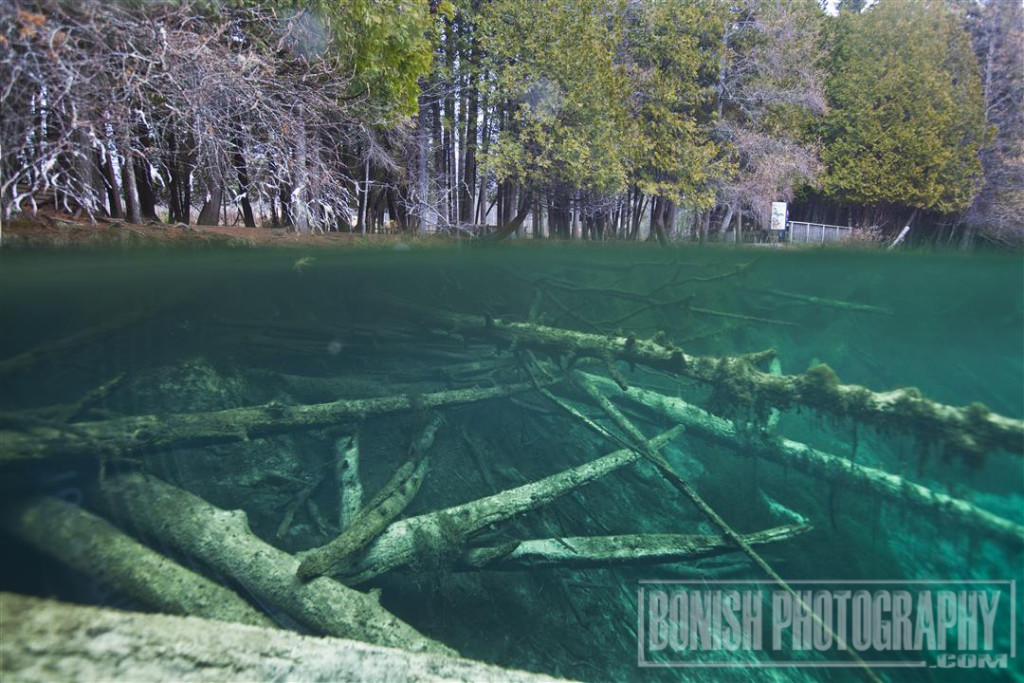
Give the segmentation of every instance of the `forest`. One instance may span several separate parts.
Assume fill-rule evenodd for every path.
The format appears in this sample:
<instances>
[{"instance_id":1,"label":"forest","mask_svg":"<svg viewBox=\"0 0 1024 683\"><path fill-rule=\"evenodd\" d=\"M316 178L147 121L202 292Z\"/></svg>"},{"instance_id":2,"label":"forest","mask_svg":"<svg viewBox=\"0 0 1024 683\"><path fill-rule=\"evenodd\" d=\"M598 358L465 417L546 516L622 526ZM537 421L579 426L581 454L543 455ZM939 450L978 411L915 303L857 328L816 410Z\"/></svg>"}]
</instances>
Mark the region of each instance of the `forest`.
<instances>
[{"instance_id":1,"label":"forest","mask_svg":"<svg viewBox=\"0 0 1024 683\"><path fill-rule=\"evenodd\" d=\"M767 229L772 201L788 201L793 219L855 227L870 242L913 224L913 240L948 245L1020 243L1024 205L1022 8L1011 0L842 0L821 6L814 0L235 0L122 1L4 0L0 4L1 203L4 220L46 207L90 220L285 228L299 232L339 231L578 239L752 241Z\"/></svg>"}]
</instances>

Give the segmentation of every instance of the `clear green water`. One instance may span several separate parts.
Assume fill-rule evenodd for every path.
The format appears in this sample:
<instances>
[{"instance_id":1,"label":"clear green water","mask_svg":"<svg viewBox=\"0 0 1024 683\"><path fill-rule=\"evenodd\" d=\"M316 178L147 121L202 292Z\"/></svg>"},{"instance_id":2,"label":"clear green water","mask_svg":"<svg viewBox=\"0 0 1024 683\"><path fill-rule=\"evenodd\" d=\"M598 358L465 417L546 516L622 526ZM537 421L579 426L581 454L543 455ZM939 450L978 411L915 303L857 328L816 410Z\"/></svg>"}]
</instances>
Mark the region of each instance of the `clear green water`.
<instances>
[{"instance_id":1,"label":"clear green water","mask_svg":"<svg viewBox=\"0 0 1024 683\"><path fill-rule=\"evenodd\" d=\"M0 258L0 360L40 347L44 352L0 377L0 409L6 414L75 401L113 377L125 375L113 392L80 418L207 411L275 401L291 404L477 386L524 378L512 354L476 339L463 344L420 327L379 304L388 295L446 310L526 320L531 311L547 324L586 331L664 334L691 354L717 356L775 348L786 374L827 362L844 381L879 390L912 385L937 401L959 406L978 401L1007 417L1024 417L1024 266L1019 256L858 252L558 247L545 249L315 252L150 252L103 254L3 254ZM425 633L478 660L582 679L841 680L863 678L856 669L639 669L636 646L638 580L711 576L735 580L764 578L739 554L691 565L460 573L443 566L392 572L376 580L385 606ZM684 436L667 450L669 458L728 522L744 533L781 523L760 493L810 519L815 531L764 549L765 558L788 580L1020 579L1020 552L960 531L939 518L913 513ZM535 394L524 394L514 402L504 399L448 410L422 490L404 514L422 514L491 493L459 430L468 431L486 453L490 475L502 489L537 479L616 449ZM282 539L274 537L297 480L329 460L337 430L315 430L227 445L146 454L104 464L104 476L140 466L223 507L245 509L256 534L291 553L325 543L325 534L302 512ZM643 468L617 473L504 527L505 537L524 538L619 533L714 533L705 520L656 474ZM857 459L961 498L1017 523L1024 521L1024 471L1019 454L988 453L977 468L941 454L912 436L857 428ZM141 606L5 537L1 589L134 608ZM87 501L101 470L97 458L55 458L40 464L5 464L3 498L39 491ZM364 489L370 497L402 462L423 416L406 413L370 420L361 426ZM778 430L786 436L846 457L855 427L805 410L784 413ZM1022 671L1016 659L1007 671L977 672L916 669L884 673L894 680L1008 680ZM702 403L708 390L686 379L622 367L627 379ZM496 358L509 365L489 375L454 375L440 371L462 361ZM693 294L690 303L654 307L607 292L572 290L581 287L629 292L665 302ZM53 342L126 316L125 325L63 345ZM312 494L320 509L333 514L337 493L325 484ZM798 297L814 297L875 307L880 311L842 309ZM16 430L25 422L6 416L3 428ZM668 425L638 423L650 434Z\"/></svg>"}]
</instances>

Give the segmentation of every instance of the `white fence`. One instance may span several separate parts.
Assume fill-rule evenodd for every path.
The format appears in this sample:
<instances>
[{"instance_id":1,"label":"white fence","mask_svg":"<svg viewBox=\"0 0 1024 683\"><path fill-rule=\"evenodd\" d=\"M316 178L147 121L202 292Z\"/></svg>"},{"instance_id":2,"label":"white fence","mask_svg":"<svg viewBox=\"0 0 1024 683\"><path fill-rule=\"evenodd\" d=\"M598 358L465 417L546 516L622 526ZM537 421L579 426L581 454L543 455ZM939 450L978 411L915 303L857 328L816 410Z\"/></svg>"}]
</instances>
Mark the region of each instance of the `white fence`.
<instances>
[{"instance_id":1,"label":"white fence","mask_svg":"<svg viewBox=\"0 0 1024 683\"><path fill-rule=\"evenodd\" d=\"M789 221L788 225L789 229L789 241L796 243L821 243L846 241L853 237L853 228L848 226L839 226L814 223Z\"/></svg>"}]
</instances>

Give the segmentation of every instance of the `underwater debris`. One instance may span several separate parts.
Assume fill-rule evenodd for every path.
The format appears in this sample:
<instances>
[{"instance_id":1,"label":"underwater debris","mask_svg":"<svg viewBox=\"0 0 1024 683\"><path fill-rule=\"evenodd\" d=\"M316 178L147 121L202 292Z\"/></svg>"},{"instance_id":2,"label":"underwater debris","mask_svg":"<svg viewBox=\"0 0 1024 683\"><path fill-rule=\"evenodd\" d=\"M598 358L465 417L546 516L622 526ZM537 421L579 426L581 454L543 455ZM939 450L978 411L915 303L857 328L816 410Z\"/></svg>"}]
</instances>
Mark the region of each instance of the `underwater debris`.
<instances>
[{"instance_id":1,"label":"underwater debris","mask_svg":"<svg viewBox=\"0 0 1024 683\"><path fill-rule=\"evenodd\" d=\"M802 294L773 289L749 288L744 291L765 296L772 296L814 305L837 309L878 314L892 316L893 312L889 309L877 306Z\"/></svg>"},{"instance_id":2,"label":"underwater debris","mask_svg":"<svg viewBox=\"0 0 1024 683\"><path fill-rule=\"evenodd\" d=\"M0 526L40 552L102 583L113 587L150 608L170 614L188 615L258 626L276 627L271 619L250 605L235 592L200 575L138 542L103 519L78 506L50 496L41 496L6 507L0 514Z\"/></svg>"},{"instance_id":3,"label":"underwater debris","mask_svg":"<svg viewBox=\"0 0 1024 683\"><path fill-rule=\"evenodd\" d=\"M576 373L574 377L578 384L591 399L595 401L620 428L635 441L641 452L658 470L671 485L679 491L732 543L740 550L767 576L780 588L788 593L832 637L842 642L839 636L817 617L801 596L764 560L762 556L713 509L687 480L680 476L670 464L658 453L648 446L643 433L619 410L582 373ZM861 665L869 680L882 683L867 664L855 653L851 651L848 655L857 663Z\"/></svg>"},{"instance_id":4,"label":"underwater debris","mask_svg":"<svg viewBox=\"0 0 1024 683\"><path fill-rule=\"evenodd\" d=\"M683 400L649 390L634 387L625 393L611 393L618 399L667 417L687 427L689 434L726 446L741 456L763 458L813 477L832 482L841 482L844 487L870 493L899 506L915 508L1018 547L1024 546L1024 527L982 509L969 502L940 493L891 473L856 463L786 438L759 438L739 428L731 421L707 412ZM596 375L586 374L587 379L599 387L611 390L617 388L613 381Z\"/></svg>"},{"instance_id":5,"label":"underwater debris","mask_svg":"<svg viewBox=\"0 0 1024 683\"><path fill-rule=\"evenodd\" d=\"M872 426L896 428L935 439L963 452L978 454L999 448L1018 455L1024 454L1024 421L969 407L961 408L945 405L926 398L913 388L878 392L856 385L844 385L827 365L818 365L799 375L774 375L756 368L776 355L774 350L743 356L714 358L692 356L653 339L643 340L627 337L610 337L524 322L440 311L412 305L404 301L385 297L385 303L415 317L443 325L462 334L508 343L514 337L518 346L554 355L570 353L577 357L611 358L693 378L714 387L716 403L753 408L758 412L765 412L771 408L785 409L794 404L804 405L818 412L838 417L848 417Z\"/></svg>"},{"instance_id":6,"label":"underwater debris","mask_svg":"<svg viewBox=\"0 0 1024 683\"><path fill-rule=\"evenodd\" d=\"M428 453L441 422L440 415L434 415L410 448L410 460L401 466L382 489L356 517L351 524L343 529L339 536L326 545L305 553L296 574L304 582L321 575L333 575L343 573L349 565L349 559L366 546L400 515L418 493L429 463Z\"/></svg>"},{"instance_id":7,"label":"underwater debris","mask_svg":"<svg viewBox=\"0 0 1024 683\"><path fill-rule=\"evenodd\" d=\"M316 259L312 256L307 255L296 260L291 268L297 273L302 274L307 269L312 266Z\"/></svg>"},{"instance_id":8,"label":"underwater debris","mask_svg":"<svg viewBox=\"0 0 1024 683\"><path fill-rule=\"evenodd\" d=\"M458 566L464 569L525 570L546 567L571 568L575 569L624 565L642 565L690 561L742 552L733 541L719 535L637 534L633 535L569 537L518 541L502 546L470 549L460 557ZM809 524L793 524L742 535L744 542L753 547L790 540L813 529Z\"/></svg>"},{"instance_id":9,"label":"underwater debris","mask_svg":"<svg viewBox=\"0 0 1024 683\"><path fill-rule=\"evenodd\" d=\"M533 482L473 501L428 514L408 518L392 523L354 562L350 573L342 578L349 586L362 583L393 569L413 563L416 559L418 549L422 552L437 552L431 543L417 544L417 538L442 538L442 522L454 522L455 532L464 538L530 510L538 508L609 473L636 461L642 456L632 448L618 450L584 464ZM683 429L678 427L662 433L650 440L652 448L660 448L675 438ZM449 545L458 545L452 539L448 539Z\"/></svg>"},{"instance_id":10,"label":"underwater debris","mask_svg":"<svg viewBox=\"0 0 1024 683\"><path fill-rule=\"evenodd\" d=\"M359 434L346 435L336 440L335 447L337 458L335 465L335 470L338 486L338 528L340 532L350 527L357 517L362 507L363 490L359 474Z\"/></svg>"},{"instance_id":11,"label":"underwater debris","mask_svg":"<svg viewBox=\"0 0 1024 683\"><path fill-rule=\"evenodd\" d=\"M258 539L249 528L246 514L240 510L229 511L216 507L194 495L151 476L132 473L107 478L99 487L101 503L106 512L123 520L126 525L186 555L197 559L227 576L244 588L269 609L279 610L315 632L418 652L454 654L452 649L423 635L383 609L373 597L351 589L325 576L305 583L294 580L300 560Z\"/></svg>"},{"instance_id":12,"label":"underwater debris","mask_svg":"<svg viewBox=\"0 0 1024 683\"><path fill-rule=\"evenodd\" d=\"M316 638L288 631L210 620L75 605L0 592L0 610L5 616L4 639L4 673L14 680L37 681L66 680L112 681L125 679L163 681L200 680L262 681L267 680L338 681L386 680L417 681L502 681L508 683L538 683L557 680L548 676L499 667L457 657L450 653L414 653L336 638Z\"/></svg>"},{"instance_id":13,"label":"underwater debris","mask_svg":"<svg viewBox=\"0 0 1024 683\"><path fill-rule=\"evenodd\" d=\"M35 460L58 456L89 456L101 452L120 454L227 443L276 434L321 428L387 414L460 405L509 396L533 389L533 383L524 382L486 388L468 388L414 395L407 394L365 399L343 399L326 403L292 406L285 406L278 403L208 412L133 416L100 421L78 422L67 428L50 425L26 424L22 428L0 430L0 439L6 446L0 454L0 461Z\"/></svg>"}]
</instances>

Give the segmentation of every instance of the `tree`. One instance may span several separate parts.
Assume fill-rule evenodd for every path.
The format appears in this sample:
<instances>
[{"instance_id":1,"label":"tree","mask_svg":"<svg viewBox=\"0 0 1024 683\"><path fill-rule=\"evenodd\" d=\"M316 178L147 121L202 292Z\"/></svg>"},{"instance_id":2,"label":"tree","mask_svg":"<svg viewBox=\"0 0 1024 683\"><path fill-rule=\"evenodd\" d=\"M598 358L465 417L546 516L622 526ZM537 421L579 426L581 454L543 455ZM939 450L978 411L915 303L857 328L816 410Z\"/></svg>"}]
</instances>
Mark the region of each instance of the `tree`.
<instances>
[{"instance_id":1,"label":"tree","mask_svg":"<svg viewBox=\"0 0 1024 683\"><path fill-rule=\"evenodd\" d=\"M851 202L873 208L900 207L946 213L966 210L982 184L982 168L978 155L990 136L985 122L982 88L968 36L959 18L939 2L920 0L881 0L862 14L842 13L833 26L830 71L826 86L829 110L819 129L824 145L822 157L827 169L822 184L827 197L839 202Z\"/></svg>"},{"instance_id":2,"label":"tree","mask_svg":"<svg viewBox=\"0 0 1024 683\"><path fill-rule=\"evenodd\" d=\"M728 3L719 37L719 66L715 86L716 126L715 135L733 171L722 176L717 183L718 203L726 208L721 224L723 234L734 217L748 211L763 227L769 223L772 201L793 200L796 188L817 183L820 167L817 146L803 138L807 124L825 112L824 73L820 56L820 40L824 15L813 0L781 0L777 2L745 1ZM736 236L738 241L741 220L737 220Z\"/></svg>"},{"instance_id":3,"label":"tree","mask_svg":"<svg viewBox=\"0 0 1024 683\"><path fill-rule=\"evenodd\" d=\"M1021 49L1024 44L1024 9L1019 2L975 1L968 8L968 25L981 68L986 121L997 129L990 145L983 150L981 158L985 174L984 185L965 216L967 228L963 233L962 245L969 246L977 230L985 231L995 238L1018 242L1024 239L1024 229L1021 218L1024 214L1024 106L1024 65L1021 60Z\"/></svg>"},{"instance_id":4,"label":"tree","mask_svg":"<svg viewBox=\"0 0 1024 683\"><path fill-rule=\"evenodd\" d=\"M623 152L630 144L631 123L623 96L629 86L624 70L616 61L620 4L615 0L584 0L573 4L552 0L496 0L487 7L482 23L481 43L487 55L489 70L496 75L487 98L496 106L503 124L497 139L492 141L486 162L501 181L510 180L523 189L515 219L528 207L531 193L546 188L558 195L557 202L581 190L597 193L615 193L625 186L628 158Z\"/></svg>"},{"instance_id":5,"label":"tree","mask_svg":"<svg viewBox=\"0 0 1024 683\"><path fill-rule=\"evenodd\" d=\"M712 140L712 123L707 111L714 95L708 81L717 66L719 45L716 40L723 13L718 3L694 1L683 2L655 0L630 4L627 16L628 28L624 61L628 66L636 141L632 148L631 179L636 192L651 195L651 233L663 243L673 223L677 204L684 201L694 208L711 208L714 194L713 185L724 173L717 146Z\"/></svg>"}]
</instances>

